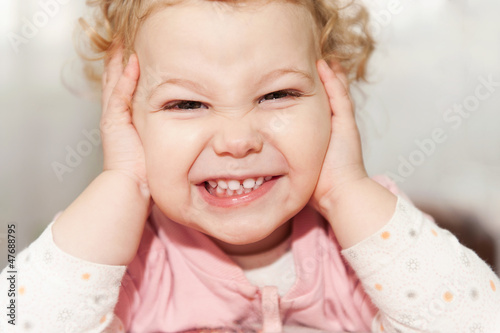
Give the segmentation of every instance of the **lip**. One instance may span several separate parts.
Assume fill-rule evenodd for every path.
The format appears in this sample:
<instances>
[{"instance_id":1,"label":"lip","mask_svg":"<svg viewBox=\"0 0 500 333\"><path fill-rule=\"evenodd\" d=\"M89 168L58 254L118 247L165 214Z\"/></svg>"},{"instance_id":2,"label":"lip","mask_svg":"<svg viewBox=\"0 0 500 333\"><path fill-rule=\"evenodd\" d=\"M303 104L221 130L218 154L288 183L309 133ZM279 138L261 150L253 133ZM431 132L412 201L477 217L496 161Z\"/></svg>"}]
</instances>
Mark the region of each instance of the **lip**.
<instances>
[{"instance_id":1,"label":"lip","mask_svg":"<svg viewBox=\"0 0 500 333\"><path fill-rule=\"evenodd\" d=\"M217 197L209 194L205 187L204 183L196 185L199 191L201 196L209 205L217 207L222 207L226 208L239 206L243 205L248 204L260 198L272 189L272 188L281 177L282 176L278 176L266 181L258 188L254 190L249 193L228 197Z\"/></svg>"}]
</instances>

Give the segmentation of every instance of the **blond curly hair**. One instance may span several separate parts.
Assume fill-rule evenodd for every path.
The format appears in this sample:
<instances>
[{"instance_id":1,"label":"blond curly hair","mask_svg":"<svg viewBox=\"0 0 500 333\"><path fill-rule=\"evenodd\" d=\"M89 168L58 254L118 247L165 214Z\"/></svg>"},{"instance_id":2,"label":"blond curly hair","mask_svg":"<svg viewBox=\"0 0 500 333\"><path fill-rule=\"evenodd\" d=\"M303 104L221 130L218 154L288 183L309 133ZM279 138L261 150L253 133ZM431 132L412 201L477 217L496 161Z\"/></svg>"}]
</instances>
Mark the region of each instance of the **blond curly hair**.
<instances>
[{"instance_id":1,"label":"blond curly hair","mask_svg":"<svg viewBox=\"0 0 500 333\"><path fill-rule=\"evenodd\" d=\"M343 66L350 81L366 80L366 69L369 58L374 48L374 41L368 29L369 16L367 10L356 0L351 0L347 3L341 0L266 0L270 1L285 1L305 6L310 12L317 26L321 56L325 60L338 62ZM160 7L171 6L186 0L87 0L87 5L94 9L93 24L89 24L87 20L80 18L79 22L82 30L85 34L80 47L79 53L87 61L85 71L90 79L99 80L101 72L91 65L93 61L109 59L119 46L124 46L124 60L133 52L133 46L136 34L141 24L155 11ZM242 3L257 0L205 0L219 2L237 6Z\"/></svg>"}]
</instances>

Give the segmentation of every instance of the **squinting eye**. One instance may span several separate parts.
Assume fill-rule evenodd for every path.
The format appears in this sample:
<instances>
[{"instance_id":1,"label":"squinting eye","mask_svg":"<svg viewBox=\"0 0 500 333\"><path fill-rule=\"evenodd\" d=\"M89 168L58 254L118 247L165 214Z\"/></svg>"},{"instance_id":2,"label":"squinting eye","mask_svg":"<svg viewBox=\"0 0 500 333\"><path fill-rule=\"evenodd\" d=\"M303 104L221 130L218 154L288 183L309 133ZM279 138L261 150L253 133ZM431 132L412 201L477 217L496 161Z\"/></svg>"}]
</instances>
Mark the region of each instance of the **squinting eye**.
<instances>
[{"instance_id":1,"label":"squinting eye","mask_svg":"<svg viewBox=\"0 0 500 333\"><path fill-rule=\"evenodd\" d=\"M165 104L162 108L162 110L192 110L196 109L207 108L203 103L196 101L176 101Z\"/></svg>"},{"instance_id":2,"label":"squinting eye","mask_svg":"<svg viewBox=\"0 0 500 333\"><path fill-rule=\"evenodd\" d=\"M260 103L267 100L273 100L282 99L287 97L291 97L293 98L302 96L302 94L296 91L288 90L281 90L283 91L278 91L267 94L263 96L259 102Z\"/></svg>"}]
</instances>

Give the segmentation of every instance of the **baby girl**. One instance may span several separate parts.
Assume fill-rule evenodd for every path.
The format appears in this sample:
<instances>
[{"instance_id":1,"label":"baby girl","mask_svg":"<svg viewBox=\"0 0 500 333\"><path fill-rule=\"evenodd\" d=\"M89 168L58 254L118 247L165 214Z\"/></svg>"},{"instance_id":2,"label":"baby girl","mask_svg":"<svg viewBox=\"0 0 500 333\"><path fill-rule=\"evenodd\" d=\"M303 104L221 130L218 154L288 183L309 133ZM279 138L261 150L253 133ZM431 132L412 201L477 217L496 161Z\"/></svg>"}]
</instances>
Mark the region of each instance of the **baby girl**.
<instances>
[{"instance_id":1,"label":"baby girl","mask_svg":"<svg viewBox=\"0 0 500 333\"><path fill-rule=\"evenodd\" d=\"M14 327L27 332L180 332L184 331L267 332L317 331L340 332L498 332L500 328L500 280L482 260L410 203L386 177L368 177L363 161L360 141L348 84L363 77L373 43L368 33L366 12L358 3L344 4L337 0L229 1L191 0L93 0L98 9L94 26L82 21L94 50L104 58L101 130L104 154L104 170L85 190L17 259L20 273L18 283L19 319ZM14 326L2 319L0 328L13 332ZM4 287L6 270L0 278Z\"/></svg>"}]
</instances>

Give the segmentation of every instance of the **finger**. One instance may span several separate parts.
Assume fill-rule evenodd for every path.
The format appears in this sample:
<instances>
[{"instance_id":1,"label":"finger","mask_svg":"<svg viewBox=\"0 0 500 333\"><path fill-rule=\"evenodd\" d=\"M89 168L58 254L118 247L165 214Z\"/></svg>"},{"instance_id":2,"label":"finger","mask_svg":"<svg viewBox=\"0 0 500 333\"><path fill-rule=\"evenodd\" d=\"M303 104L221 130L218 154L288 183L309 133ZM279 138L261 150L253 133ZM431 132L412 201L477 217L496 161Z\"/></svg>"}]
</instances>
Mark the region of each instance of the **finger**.
<instances>
[{"instance_id":1,"label":"finger","mask_svg":"<svg viewBox=\"0 0 500 333\"><path fill-rule=\"evenodd\" d=\"M136 88L140 73L137 56L134 53L130 58L128 63L123 73L119 78L113 90L111 95L103 117L104 123L111 124L119 123L125 121L130 123L130 114L131 102Z\"/></svg>"},{"instance_id":2,"label":"finger","mask_svg":"<svg viewBox=\"0 0 500 333\"><path fill-rule=\"evenodd\" d=\"M333 71L338 78L343 84L348 93L350 92L350 88L346 73L344 68L340 63L336 61L332 61L331 65L330 66Z\"/></svg>"},{"instance_id":3,"label":"finger","mask_svg":"<svg viewBox=\"0 0 500 333\"><path fill-rule=\"evenodd\" d=\"M102 100L103 112L105 112L111 96L115 87L123 72L123 49L119 48L113 55L109 62L105 66L105 72L102 79L103 81L103 89Z\"/></svg>"},{"instance_id":4,"label":"finger","mask_svg":"<svg viewBox=\"0 0 500 333\"><path fill-rule=\"evenodd\" d=\"M325 60L322 59L317 62L318 72L322 81L329 99L329 102L334 116L343 117L354 117L352 103L349 93L344 83L328 65Z\"/></svg>"}]
</instances>

